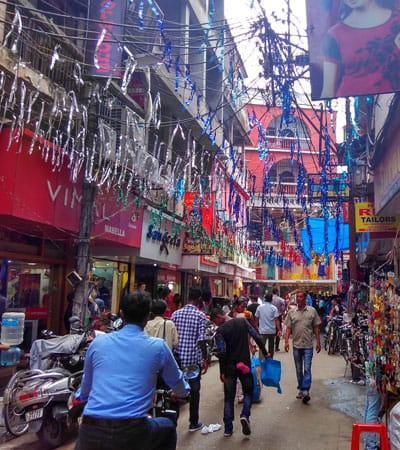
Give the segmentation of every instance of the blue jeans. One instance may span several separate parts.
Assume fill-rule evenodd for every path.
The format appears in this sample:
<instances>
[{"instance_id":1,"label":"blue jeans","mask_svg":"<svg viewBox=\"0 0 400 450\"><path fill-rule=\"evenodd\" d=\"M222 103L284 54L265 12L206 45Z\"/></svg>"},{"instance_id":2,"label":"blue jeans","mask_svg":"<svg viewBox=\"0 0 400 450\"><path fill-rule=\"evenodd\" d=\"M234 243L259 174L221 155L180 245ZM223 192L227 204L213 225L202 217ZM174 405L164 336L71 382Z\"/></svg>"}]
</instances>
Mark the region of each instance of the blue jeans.
<instances>
[{"instance_id":1,"label":"blue jeans","mask_svg":"<svg viewBox=\"0 0 400 450\"><path fill-rule=\"evenodd\" d=\"M250 416L252 402L253 388L253 377L251 373L244 374L236 368L235 364L232 363L227 365L224 375L225 376L224 391L225 398L224 399L224 418L225 432L230 434L233 430L234 410L234 403L236 392L236 387L237 379L238 377L242 385L243 393L243 405L240 417L245 417L248 419Z\"/></svg>"},{"instance_id":2,"label":"blue jeans","mask_svg":"<svg viewBox=\"0 0 400 450\"><path fill-rule=\"evenodd\" d=\"M131 424L121 424L116 420L106 426L108 427L89 424L81 424L75 450L120 450L133 448L137 448L143 450L175 450L177 439L176 428L172 421L167 418L159 417L157 418L144 418L142 423L133 425Z\"/></svg>"},{"instance_id":3,"label":"blue jeans","mask_svg":"<svg viewBox=\"0 0 400 450\"><path fill-rule=\"evenodd\" d=\"M313 348L297 348L293 347L293 353L295 365L298 384L297 388L304 394L308 394L310 389L312 380L311 371L311 366L313 354Z\"/></svg>"},{"instance_id":4,"label":"blue jeans","mask_svg":"<svg viewBox=\"0 0 400 450\"><path fill-rule=\"evenodd\" d=\"M367 377L366 390L366 401L364 415L364 423L368 423L373 424L377 423L378 419L378 415L381 407L381 399L376 387L370 387ZM379 447L377 441L377 433L365 433L364 438L365 450L377 450Z\"/></svg>"}]
</instances>

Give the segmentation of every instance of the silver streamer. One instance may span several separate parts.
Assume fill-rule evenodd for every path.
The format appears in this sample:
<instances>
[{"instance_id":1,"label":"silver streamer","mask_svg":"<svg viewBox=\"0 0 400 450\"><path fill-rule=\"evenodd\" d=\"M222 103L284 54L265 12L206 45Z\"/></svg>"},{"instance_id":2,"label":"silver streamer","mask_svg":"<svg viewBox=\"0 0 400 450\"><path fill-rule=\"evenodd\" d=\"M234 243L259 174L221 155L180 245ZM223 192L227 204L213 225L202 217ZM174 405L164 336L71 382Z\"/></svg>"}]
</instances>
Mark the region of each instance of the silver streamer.
<instances>
[{"instance_id":1,"label":"silver streamer","mask_svg":"<svg viewBox=\"0 0 400 450\"><path fill-rule=\"evenodd\" d=\"M93 175L94 165L94 159L96 154L96 150L97 146L98 136L95 134L93 137L93 141L92 146L91 148L87 147L86 150L86 162L87 160L85 167L85 180L90 183L94 182L95 178L94 173Z\"/></svg>"},{"instance_id":2,"label":"silver streamer","mask_svg":"<svg viewBox=\"0 0 400 450\"><path fill-rule=\"evenodd\" d=\"M23 140L21 139L22 133L24 126L25 106L26 90L26 86L24 82L25 81L22 81L20 87L20 99L19 104L20 108L18 117L17 122L17 133L14 139L16 142L20 144L19 146L18 153L21 153Z\"/></svg>"},{"instance_id":3,"label":"silver streamer","mask_svg":"<svg viewBox=\"0 0 400 450\"><path fill-rule=\"evenodd\" d=\"M9 31L5 37L3 43L3 47L7 47L9 39L15 30L16 28L17 35L12 45L11 46L11 51L13 54L17 54L18 49L17 47L18 43L22 30L22 22L20 13L18 9L16 7L15 11L15 15Z\"/></svg>"},{"instance_id":4,"label":"silver streamer","mask_svg":"<svg viewBox=\"0 0 400 450\"><path fill-rule=\"evenodd\" d=\"M75 63L73 71L73 77L77 85L78 86L82 86L84 85L84 81L82 77L82 69L79 63Z\"/></svg>"},{"instance_id":5,"label":"silver streamer","mask_svg":"<svg viewBox=\"0 0 400 450\"><path fill-rule=\"evenodd\" d=\"M133 74L136 68L137 64L137 62L133 56L129 56L129 58L127 61L123 78L121 86L121 90L123 94L127 94L127 89L131 80Z\"/></svg>"},{"instance_id":6,"label":"silver streamer","mask_svg":"<svg viewBox=\"0 0 400 450\"><path fill-rule=\"evenodd\" d=\"M52 71L54 69L56 62L60 60L60 57L58 51L61 47L61 45L59 44L57 44L54 49L50 61L50 71Z\"/></svg>"},{"instance_id":7,"label":"silver streamer","mask_svg":"<svg viewBox=\"0 0 400 450\"><path fill-rule=\"evenodd\" d=\"M99 63L98 60L98 51L103 42L105 37L107 33L107 29L105 28L103 28L97 43L95 49L93 59L94 57L94 65L96 69L100 69Z\"/></svg>"},{"instance_id":8,"label":"silver streamer","mask_svg":"<svg viewBox=\"0 0 400 450\"><path fill-rule=\"evenodd\" d=\"M161 121L161 97L159 92L157 92L157 94L153 104L152 119L153 124L157 131L160 127Z\"/></svg>"},{"instance_id":9,"label":"silver streamer","mask_svg":"<svg viewBox=\"0 0 400 450\"><path fill-rule=\"evenodd\" d=\"M32 139L30 147L28 153L30 155L33 153L34 147L38 137L42 121L44 113L45 106L45 102L43 100L41 104L41 109L38 120L36 121L34 134Z\"/></svg>"},{"instance_id":10,"label":"silver streamer","mask_svg":"<svg viewBox=\"0 0 400 450\"><path fill-rule=\"evenodd\" d=\"M32 111L32 109L37 100L39 96L39 91L37 90L35 91L31 91L29 97L28 101L27 112L26 122L28 125L31 121Z\"/></svg>"}]
</instances>

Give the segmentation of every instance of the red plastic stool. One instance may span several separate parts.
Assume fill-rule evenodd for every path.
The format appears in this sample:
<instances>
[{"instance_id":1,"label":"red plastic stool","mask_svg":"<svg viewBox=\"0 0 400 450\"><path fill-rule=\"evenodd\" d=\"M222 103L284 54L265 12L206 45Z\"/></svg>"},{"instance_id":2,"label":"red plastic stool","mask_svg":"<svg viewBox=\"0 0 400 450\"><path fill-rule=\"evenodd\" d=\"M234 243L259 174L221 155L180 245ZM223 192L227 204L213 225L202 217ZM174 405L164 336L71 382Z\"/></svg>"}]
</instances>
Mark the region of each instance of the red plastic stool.
<instances>
[{"instance_id":1,"label":"red plastic stool","mask_svg":"<svg viewBox=\"0 0 400 450\"><path fill-rule=\"evenodd\" d=\"M361 433L367 432L371 432L379 434L380 438L380 450L390 450L387 429L386 425L379 424L354 423L352 430L352 441L351 450L360 450L359 444L360 438Z\"/></svg>"}]
</instances>

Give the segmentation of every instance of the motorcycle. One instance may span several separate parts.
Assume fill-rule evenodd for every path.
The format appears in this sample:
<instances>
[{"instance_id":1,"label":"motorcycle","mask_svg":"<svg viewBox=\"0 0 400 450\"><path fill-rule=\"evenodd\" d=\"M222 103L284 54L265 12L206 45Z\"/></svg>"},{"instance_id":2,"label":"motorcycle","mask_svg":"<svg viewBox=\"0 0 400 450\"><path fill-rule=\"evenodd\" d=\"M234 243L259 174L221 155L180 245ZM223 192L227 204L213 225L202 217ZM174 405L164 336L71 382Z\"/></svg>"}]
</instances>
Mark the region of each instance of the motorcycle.
<instances>
[{"instance_id":1,"label":"motorcycle","mask_svg":"<svg viewBox=\"0 0 400 450\"><path fill-rule=\"evenodd\" d=\"M162 417L169 418L176 426L179 415L179 410L180 404L188 402L190 398L190 394L186 397L181 399L175 397L171 389L170 389L163 383L158 386L154 393L152 406L149 412L149 417ZM68 401L68 426L71 427L75 424L80 424L85 403L79 399L80 393L80 387L83 371L71 375L69 378L68 383L69 388L72 392ZM183 369L184 378L187 381L198 377L200 370L199 366L195 365Z\"/></svg>"},{"instance_id":2,"label":"motorcycle","mask_svg":"<svg viewBox=\"0 0 400 450\"><path fill-rule=\"evenodd\" d=\"M35 432L44 448L54 448L59 446L64 442L69 430L67 403L71 393L69 382L71 373L82 371L87 348L93 338L104 333L87 331L80 335L68 335L47 340L41 339L34 342L31 349L30 369L18 371L10 380L4 392L4 405L3 412L6 428L13 436L20 436L28 432Z\"/></svg>"}]
</instances>

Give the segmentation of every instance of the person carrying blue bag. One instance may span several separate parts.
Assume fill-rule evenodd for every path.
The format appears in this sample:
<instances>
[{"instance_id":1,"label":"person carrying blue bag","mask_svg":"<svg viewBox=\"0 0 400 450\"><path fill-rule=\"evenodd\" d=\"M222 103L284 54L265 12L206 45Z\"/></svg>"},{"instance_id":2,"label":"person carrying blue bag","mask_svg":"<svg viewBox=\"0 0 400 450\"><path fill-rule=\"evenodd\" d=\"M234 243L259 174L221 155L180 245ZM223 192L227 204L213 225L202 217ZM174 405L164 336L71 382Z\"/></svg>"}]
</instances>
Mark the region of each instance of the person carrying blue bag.
<instances>
[{"instance_id":1,"label":"person carrying blue bag","mask_svg":"<svg viewBox=\"0 0 400 450\"><path fill-rule=\"evenodd\" d=\"M217 357L219 358L220 372L220 378L224 385L224 437L230 437L233 432L234 408L234 402L236 391L236 385L238 377L242 385L244 397L242 410L240 416L240 421L244 435L251 435L250 423L249 421L253 397L253 391L254 387L253 376L251 372L251 363L249 345L249 337L252 337L262 352L265 358L271 356L267 353L261 338L256 331L245 318L234 318L226 321L226 317L221 309L213 309L210 314L210 318L218 328L216 334Z\"/></svg>"},{"instance_id":2,"label":"person carrying blue bag","mask_svg":"<svg viewBox=\"0 0 400 450\"><path fill-rule=\"evenodd\" d=\"M296 398L301 399L305 405L310 401L310 391L312 379L311 372L311 366L313 355L313 334L315 334L316 340L316 352L319 353L321 349L319 328L321 321L317 312L313 307L307 305L306 294L304 291L297 291L296 295L297 307L289 310L285 319L286 330L285 339L285 351L289 352L289 339L292 334L293 338L293 352L299 391Z\"/></svg>"}]
</instances>

